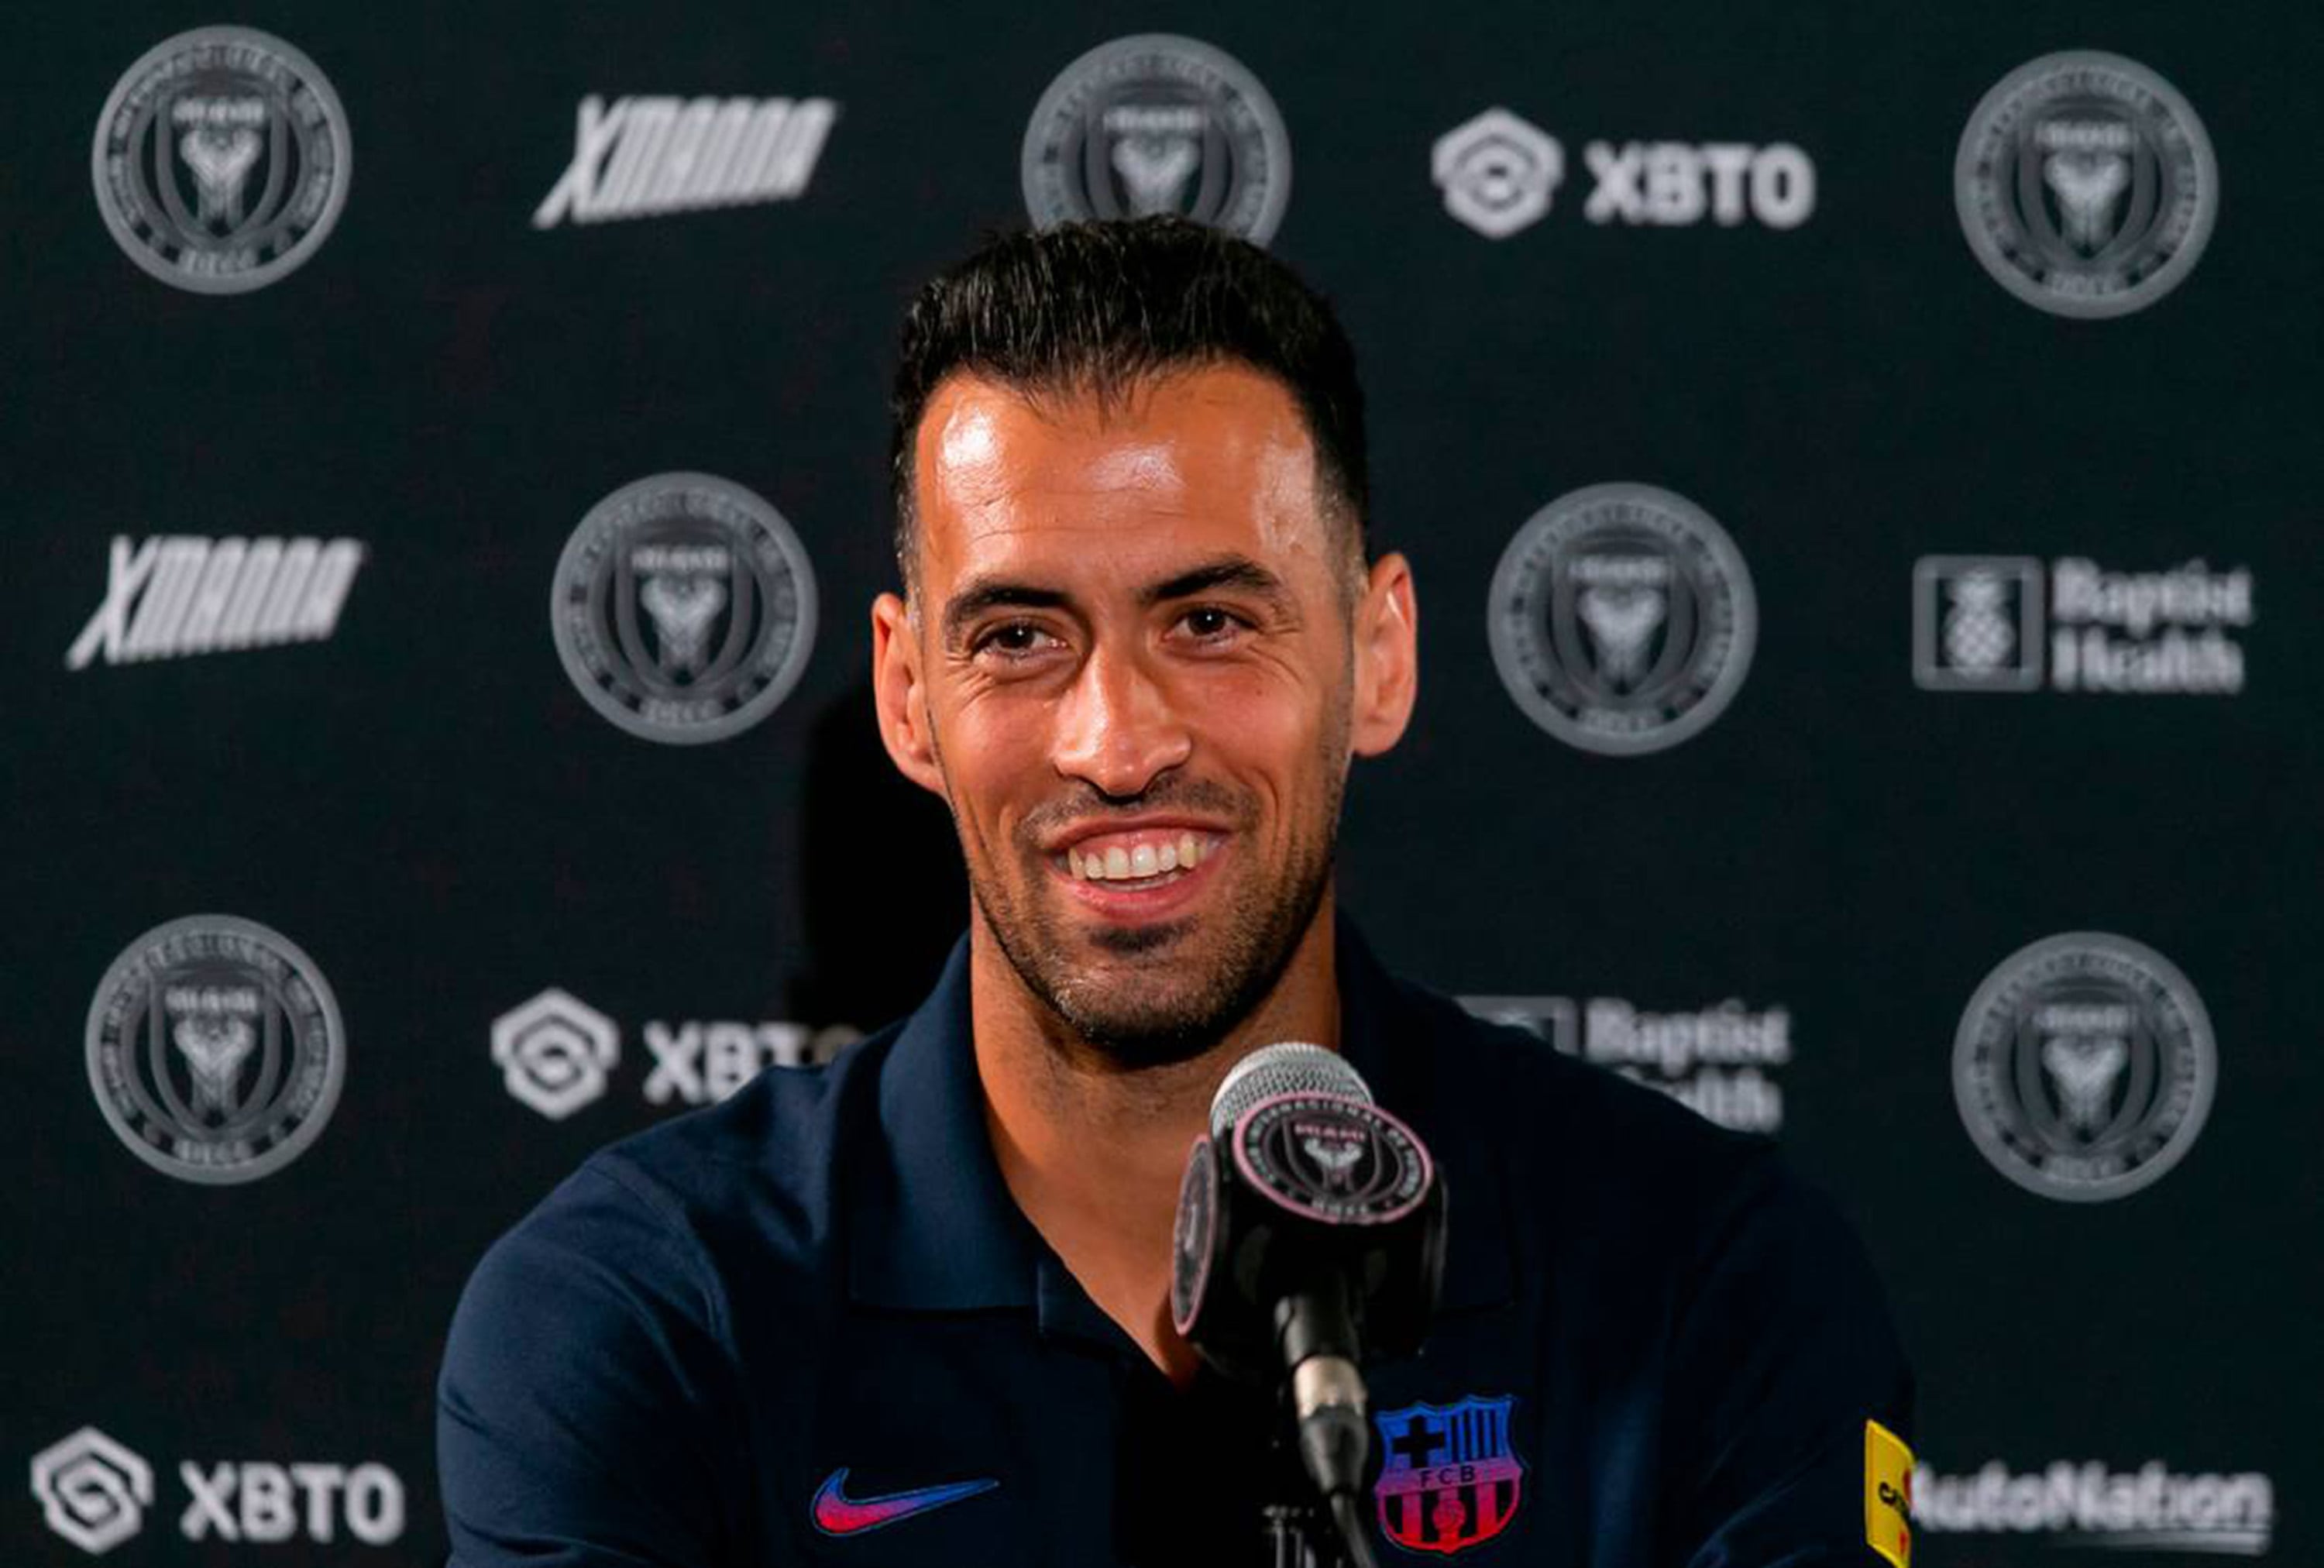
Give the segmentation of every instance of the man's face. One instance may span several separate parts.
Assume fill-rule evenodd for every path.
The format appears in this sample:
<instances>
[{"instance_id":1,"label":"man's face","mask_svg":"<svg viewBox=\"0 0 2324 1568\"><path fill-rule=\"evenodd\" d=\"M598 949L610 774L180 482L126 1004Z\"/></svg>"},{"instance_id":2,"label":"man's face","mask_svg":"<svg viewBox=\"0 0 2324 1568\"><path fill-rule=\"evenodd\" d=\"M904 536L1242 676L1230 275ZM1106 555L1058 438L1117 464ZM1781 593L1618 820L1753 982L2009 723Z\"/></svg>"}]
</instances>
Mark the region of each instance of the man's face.
<instances>
[{"instance_id":1,"label":"man's face","mask_svg":"<svg viewBox=\"0 0 2324 1568\"><path fill-rule=\"evenodd\" d=\"M1412 613L1408 569L1393 556L1365 575L1317 491L1314 447L1288 391L1255 370L1222 364L1159 377L1112 405L1063 392L1036 400L986 380L955 375L932 397L916 436L917 597L909 618L892 595L874 605L875 659L884 738L900 768L948 801L982 919L1031 995L1120 1065L1181 1060L1212 1046L1269 992L1323 905L1349 754L1392 745L1409 711Z\"/></svg>"}]
</instances>

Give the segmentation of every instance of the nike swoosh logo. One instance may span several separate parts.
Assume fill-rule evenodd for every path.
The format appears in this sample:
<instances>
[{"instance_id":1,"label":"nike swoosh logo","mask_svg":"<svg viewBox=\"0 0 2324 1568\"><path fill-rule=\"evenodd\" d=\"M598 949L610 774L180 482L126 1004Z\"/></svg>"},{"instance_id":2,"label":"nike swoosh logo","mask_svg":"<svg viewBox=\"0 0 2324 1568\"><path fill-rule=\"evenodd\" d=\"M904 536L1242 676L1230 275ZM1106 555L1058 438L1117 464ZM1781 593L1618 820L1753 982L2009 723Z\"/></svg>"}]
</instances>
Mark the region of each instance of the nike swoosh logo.
<instances>
[{"instance_id":1,"label":"nike swoosh logo","mask_svg":"<svg viewBox=\"0 0 2324 1568\"><path fill-rule=\"evenodd\" d=\"M819 1488L813 1501L813 1523L825 1534L840 1537L876 1528L993 1490L1001 1482L988 1479L933 1486L869 1499L851 1500L842 1493L850 1469L843 1467L834 1471Z\"/></svg>"}]
</instances>

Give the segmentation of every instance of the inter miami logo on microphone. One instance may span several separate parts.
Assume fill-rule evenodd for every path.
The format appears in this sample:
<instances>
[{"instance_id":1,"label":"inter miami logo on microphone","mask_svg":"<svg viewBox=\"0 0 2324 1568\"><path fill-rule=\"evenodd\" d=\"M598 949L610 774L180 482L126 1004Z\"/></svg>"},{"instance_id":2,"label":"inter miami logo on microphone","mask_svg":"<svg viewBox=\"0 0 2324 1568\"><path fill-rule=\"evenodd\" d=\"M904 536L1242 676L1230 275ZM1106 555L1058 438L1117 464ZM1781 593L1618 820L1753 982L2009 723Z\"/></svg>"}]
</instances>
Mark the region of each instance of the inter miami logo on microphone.
<instances>
[{"instance_id":1,"label":"inter miami logo on microphone","mask_svg":"<svg viewBox=\"0 0 2324 1568\"><path fill-rule=\"evenodd\" d=\"M1380 1526L1388 1538L1406 1550L1452 1554L1498 1536L1511 1522L1521 1501L1524 1468L1514 1453L1509 1432L1514 1397L1480 1397L1471 1396L1446 1407L1424 1403L1373 1415L1381 1443L1382 1468L1374 1488Z\"/></svg>"}]
</instances>

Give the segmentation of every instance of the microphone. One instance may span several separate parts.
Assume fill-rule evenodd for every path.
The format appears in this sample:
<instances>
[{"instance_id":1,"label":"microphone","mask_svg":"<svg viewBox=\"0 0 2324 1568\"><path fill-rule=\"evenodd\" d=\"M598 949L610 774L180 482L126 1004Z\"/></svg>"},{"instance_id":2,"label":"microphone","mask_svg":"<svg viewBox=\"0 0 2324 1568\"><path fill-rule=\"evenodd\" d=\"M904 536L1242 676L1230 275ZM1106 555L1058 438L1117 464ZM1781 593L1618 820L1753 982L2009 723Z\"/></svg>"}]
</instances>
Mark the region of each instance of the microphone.
<instances>
[{"instance_id":1,"label":"microphone","mask_svg":"<svg viewBox=\"0 0 2324 1568\"><path fill-rule=\"evenodd\" d=\"M1406 1125L1377 1106L1360 1075L1337 1054L1314 1044L1285 1041L1250 1054L1230 1071L1213 1101L1210 1132L1194 1142L1184 1178L1174 1227L1173 1314L1176 1330L1220 1370L1246 1381L1277 1387L1287 1375L1302 1458L1360 1563L1369 1561L1355 1508L1371 1456L1368 1396L1360 1369L1365 1358L1416 1352L1437 1301L1443 1261L1445 1189L1424 1145Z\"/></svg>"}]
</instances>

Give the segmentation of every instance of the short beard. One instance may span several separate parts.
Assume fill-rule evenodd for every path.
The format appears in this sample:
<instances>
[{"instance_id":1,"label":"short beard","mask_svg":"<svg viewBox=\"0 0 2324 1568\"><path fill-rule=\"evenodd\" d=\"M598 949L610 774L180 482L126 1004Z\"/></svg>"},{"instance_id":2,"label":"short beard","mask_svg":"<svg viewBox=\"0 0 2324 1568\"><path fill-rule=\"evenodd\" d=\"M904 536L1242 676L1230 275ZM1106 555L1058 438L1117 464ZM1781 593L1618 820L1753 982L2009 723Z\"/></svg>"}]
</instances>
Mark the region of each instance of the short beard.
<instances>
[{"instance_id":1,"label":"short beard","mask_svg":"<svg viewBox=\"0 0 2324 1568\"><path fill-rule=\"evenodd\" d=\"M1294 846L1293 862L1273 884L1282 894L1259 909L1228 910L1225 949L1216 973L1203 976L1192 992L1153 1006L1121 1010L1106 982L1085 982L1056 964L1056 950L1036 922L1019 919L1004 891L971 876L971 890L996 942L1028 992L1052 1012L1104 1066L1119 1072L1137 1072L1189 1062L1212 1049L1273 993L1314 922L1331 881L1343 781L1335 772L1321 819L1323 830L1312 844ZM1176 923L1111 931L1101 939L1107 950L1128 958L1165 946L1184 928Z\"/></svg>"}]
</instances>

